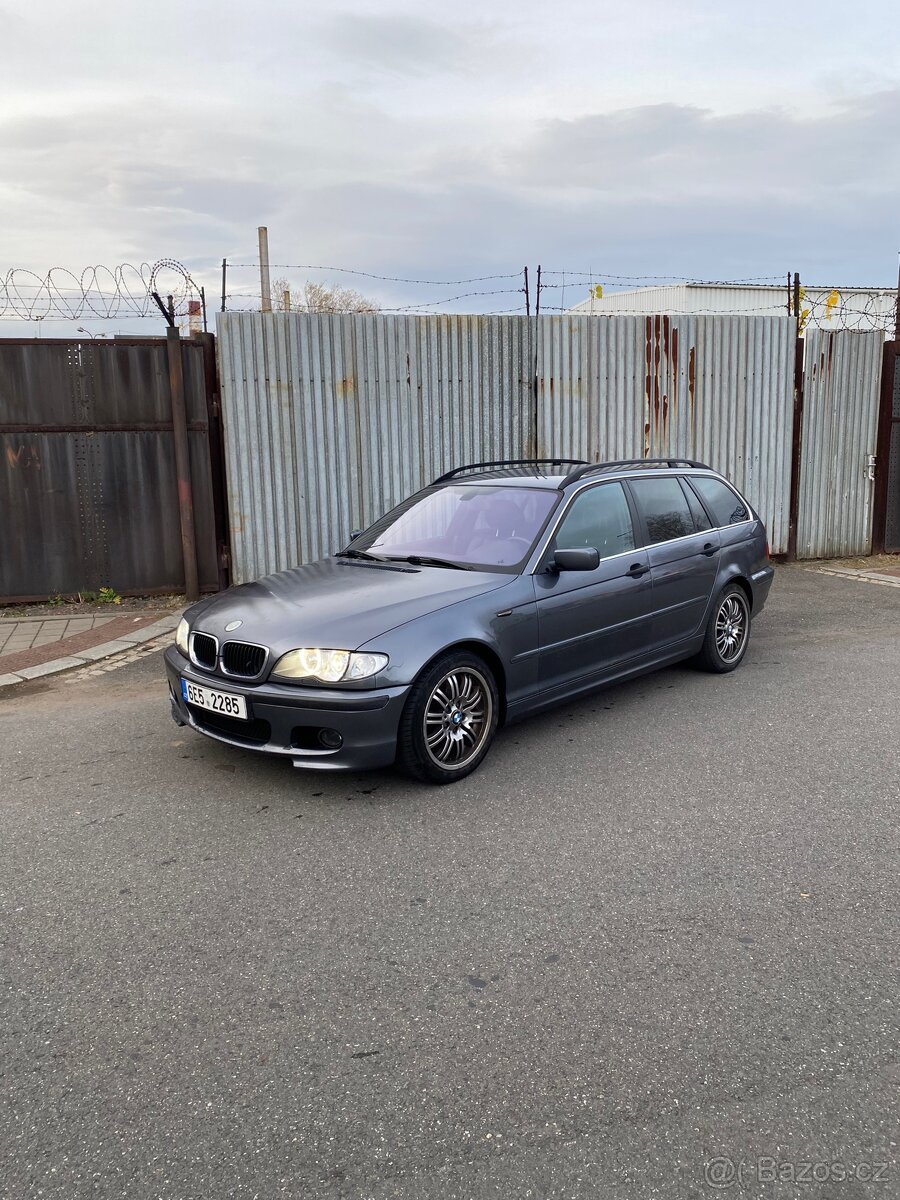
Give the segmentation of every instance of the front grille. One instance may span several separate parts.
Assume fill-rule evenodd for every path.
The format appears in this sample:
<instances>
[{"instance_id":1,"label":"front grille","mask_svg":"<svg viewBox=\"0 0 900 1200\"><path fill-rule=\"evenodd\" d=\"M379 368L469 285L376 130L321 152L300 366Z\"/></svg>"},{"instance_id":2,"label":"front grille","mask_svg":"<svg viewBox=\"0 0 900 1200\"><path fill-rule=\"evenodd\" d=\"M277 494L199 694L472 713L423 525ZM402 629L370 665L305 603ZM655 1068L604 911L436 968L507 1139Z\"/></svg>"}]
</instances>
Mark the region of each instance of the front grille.
<instances>
[{"instance_id":1,"label":"front grille","mask_svg":"<svg viewBox=\"0 0 900 1200\"><path fill-rule=\"evenodd\" d=\"M209 670L213 670L216 666L217 656L217 642L214 637L202 633L194 632L192 639L193 658L196 664Z\"/></svg>"},{"instance_id":2,"label":"front grille","mask_svg":"<svg viewBox=\"0 0 900 1200\"><path fill-rule=\"evenodd\" d=\"M241 642L226 642L222 649L221 661L223 669L230 675L248 678L254 678L259 675L263 668L267 653L264 647Z\"/></svg>"},{"instance_id":3,"label":"front grille","mask_svg":"<svg viewBox=\"0 0 900 1200\"><path fill-rule=\"evenodd\" d=\"M247 721L229 717L189 704L188 708L197 724L213 732L222 734L233 739L256 745L267 743L271 737L271 727L268 721L258 718Z\"/></svg>"}]
</instances>

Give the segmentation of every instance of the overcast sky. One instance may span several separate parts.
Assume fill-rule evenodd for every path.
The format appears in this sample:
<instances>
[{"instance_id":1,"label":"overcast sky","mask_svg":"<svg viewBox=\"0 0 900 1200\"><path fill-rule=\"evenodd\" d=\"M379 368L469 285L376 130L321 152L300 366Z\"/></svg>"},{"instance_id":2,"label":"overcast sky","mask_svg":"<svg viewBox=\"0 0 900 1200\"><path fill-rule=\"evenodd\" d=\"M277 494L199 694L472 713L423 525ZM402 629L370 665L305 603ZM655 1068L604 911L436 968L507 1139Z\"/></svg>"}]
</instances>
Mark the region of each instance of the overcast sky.
<instances>
[{"instance_id":1,"label":"overcast sky","mask_svg":"<svg viewBox=\"0 0 900 1200\"><path fill-rule=\"evenodd\" d=\"M214 291L222 258L245 264L256 258L256 227L268 224L272 263L329 265L434 280L517 272L525 265L610 276L759 277L799 270L809 283L893 283L900 239L900 24L889 0L798 5L779 0L640 0L546 0L509 3L298 2L35 0L28 5L0 0L3 65L0 88L0 278L11 268L46 269L178 259ZM344 278L386 306L425 302L467 291ZM233 307L257 305L258 280L252 268L230 273ZM513 307L521 298L514 294L468 298L444 309L488 311ZM586 295L586 281L569 274L564 303L571 305ZM275 270L293 280L338 275ZM99 331L125 327L112 320L91 325ZM499 279L483 289L519 286Z\"/></svg>"}]
</instances>

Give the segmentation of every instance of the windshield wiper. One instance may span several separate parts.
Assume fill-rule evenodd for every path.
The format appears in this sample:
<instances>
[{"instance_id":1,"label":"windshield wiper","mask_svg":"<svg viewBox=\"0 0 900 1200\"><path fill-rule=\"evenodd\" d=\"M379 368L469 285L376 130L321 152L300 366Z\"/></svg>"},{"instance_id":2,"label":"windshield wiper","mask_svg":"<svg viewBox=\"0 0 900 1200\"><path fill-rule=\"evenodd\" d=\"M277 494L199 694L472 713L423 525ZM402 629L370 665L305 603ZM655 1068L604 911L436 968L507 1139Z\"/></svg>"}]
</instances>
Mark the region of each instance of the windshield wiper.
<instances>
[{"instance_id":1,"label":"windshield wiper","mask_svg":"<svg viewBox=\"0 0 900 1200\"><path fill-rule=\"evenodd\" d=\"M463 570L472 570L470 566L453 561L431 556L422 556L413 554L413 555L399 557L395 556L389 556L389 561L398 561L407 562L415 566L426 565Z\"/></svg>"},{"instance_id":2,"label":"windshield wiper","mask_svg":"<svg viewBox=\"0 0 900 1200\"><path fill-rule=\"evenodd\" d=\"M387 560L365 551L350 548L337 552L336 556L359 559L378 562L383 562Z\"/></svg>"}]
</instances>

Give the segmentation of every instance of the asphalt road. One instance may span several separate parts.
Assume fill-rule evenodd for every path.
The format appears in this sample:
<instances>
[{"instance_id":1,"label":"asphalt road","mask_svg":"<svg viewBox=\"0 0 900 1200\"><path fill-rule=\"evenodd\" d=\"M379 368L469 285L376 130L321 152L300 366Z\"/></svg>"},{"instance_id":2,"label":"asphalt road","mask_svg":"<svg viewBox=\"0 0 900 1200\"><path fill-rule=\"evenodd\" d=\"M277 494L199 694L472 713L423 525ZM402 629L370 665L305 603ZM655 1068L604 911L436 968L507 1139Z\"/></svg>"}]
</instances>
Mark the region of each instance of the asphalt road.
<instances>
[{"instance_id":1,"label":"asphalt road","mask_svg":"<svg viewBox=\"0 0 900 1200\"><path fill-rule=\"evenodd\" d=\"M898 718L900 714L900 589L782 568L743 667L730 677L672 669L506 731L477 775L447 790L424 788L391 775L318 776L209 742L170 722L159 653L111 670L26 685L0 703L0 1192L4 1198L262 1198L711 1197L734 1170L732 1197L900 1197L900 1038L898 1034Z\"/></svg>"}]
</instances>

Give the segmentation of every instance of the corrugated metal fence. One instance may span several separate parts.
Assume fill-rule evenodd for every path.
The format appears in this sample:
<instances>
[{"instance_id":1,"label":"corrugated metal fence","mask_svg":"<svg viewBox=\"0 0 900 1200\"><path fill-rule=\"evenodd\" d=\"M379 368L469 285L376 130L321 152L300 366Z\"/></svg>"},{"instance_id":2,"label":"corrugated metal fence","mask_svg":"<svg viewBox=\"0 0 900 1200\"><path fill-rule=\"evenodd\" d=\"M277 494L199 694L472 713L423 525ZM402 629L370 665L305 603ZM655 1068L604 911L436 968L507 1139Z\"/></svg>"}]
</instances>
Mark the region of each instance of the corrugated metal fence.
<instances>
[{"instance_id":1,"label":"corrugated metal fence","mask_svg":"<svg viewBox=\"0 0 900 1200\"><path fill-rule=\"evenodd\" d=\"M704 460L734 480L766 521L774 552L786 550L790 477L790 440L782 435L789 426L793 400L794 323L786 318L666 316L642 317L588 318L541 318L537 346L537 387L541 451L596 460L676 456Z\"/></svg>"},{"instance_id":2,"label":"corrugated metal fence","mask_svg":"<svg viewBox=\"0 0 900 1200\"><path fill-rule=\"evenodd\" d=\"M798 558L822 558L868 553L871 545L874 468L868 469L869 455L875 463L883 336L881 332L847 333L810 330L805 337L804 396L797 547Z\"/></svg>"},{"instance_id":3,"label":"corrugated metal fence","mask_svg":"<svg viewBox=\"0 0 900 1200\"><path fill-rule=\"evenodd\" d=\"M795 325L788 317L664 316L615 317L349 316L225 313L218 323L234 578L238 582L330 553L361 527L444 470L468 461L536 455L597 459L673 455L705 460L737 482L767 523L773 553L787 551L794 388ZM847 378L860 379L869 369L875 335L823 334L840 345ZM845 553L861 553L871 522L870 510L836 536ZM812 457L806 478L815 479L823 444L811 432L804 445ZM860 385L846 403L870 403L870 394ZM860 418L860 438L867 434L870 417ZM877 404L879 370L876 366L872 393ZM863 492L856 487L852 503L862 504ZM831 529L835 516L815 519Z\"/></svg>"},{"instance_id":4,"label":"corrugated metal fence","mask_svg":"<svg viewBox=\"0 0 900 1200\"><path fill-rule=\"evenodd\" d=\"M482 459L520 457L528 450L533 407L533 362L526 320L508 317L414 317L223 314L218 325L234 579L238 582L330 553L347 541L350 530L364 526L451 465Z\"/></svg>"},{"instance_id":5,"label":"corrugated metal fence","mask_svg":"<svg viewBox=\"0 0 900 1200\"><path fill-rule=\"evenodd\" d=\"M110 585L123 594L182 590L184 578L166 341L157 339L69 341L7 339L0 341L0 509L4 522L0 560L0 599L37 599ZM196 535L201 584L215 591L218 578L206 352L202 343L183 341L182 354Z\"/></svg>"}]
</instances>

